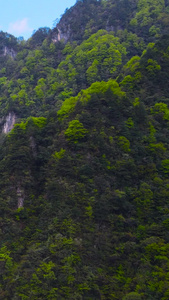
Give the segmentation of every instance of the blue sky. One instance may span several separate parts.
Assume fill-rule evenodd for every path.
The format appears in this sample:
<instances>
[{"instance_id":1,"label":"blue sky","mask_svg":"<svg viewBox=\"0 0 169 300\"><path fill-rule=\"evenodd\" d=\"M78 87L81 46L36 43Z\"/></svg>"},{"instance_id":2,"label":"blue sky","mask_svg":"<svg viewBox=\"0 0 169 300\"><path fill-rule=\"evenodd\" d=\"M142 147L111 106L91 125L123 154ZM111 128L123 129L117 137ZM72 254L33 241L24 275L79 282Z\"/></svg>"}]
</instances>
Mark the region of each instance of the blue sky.
<instances>
[{"instance_id":1,"label":"blue sky","mask_svg":"<svg viewBox=\"0 0 169 300\"><path fill-rule=\"evenodd\" d=\"M66 8L69 8L75 4L76 0L46 0L48 1L40 0L18 0L16 1L12 0L8 0L4 1L0 0L1 5L0 16L0 30L12 34L17 37L22 36L27 40L32 34L33 30L36 30L41 27L48 27L52 28L55 20L61 16L64 12Z\"/></svg>"}]
</instances>

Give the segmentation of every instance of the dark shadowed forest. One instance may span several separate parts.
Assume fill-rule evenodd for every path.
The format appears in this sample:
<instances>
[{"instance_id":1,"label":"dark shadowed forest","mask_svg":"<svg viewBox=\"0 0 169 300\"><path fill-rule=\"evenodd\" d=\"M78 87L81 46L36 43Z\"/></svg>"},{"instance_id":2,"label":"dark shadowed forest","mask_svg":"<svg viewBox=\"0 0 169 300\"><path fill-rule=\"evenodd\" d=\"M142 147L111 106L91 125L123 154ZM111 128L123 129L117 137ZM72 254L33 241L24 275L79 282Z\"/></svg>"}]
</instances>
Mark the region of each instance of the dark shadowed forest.
<instances>
[{"instance_id":1,"label":"dark shadowed forest","mask_svg":"<svg viewBox=\"0 0 169 300\"><path fill-rule=\"evenodd\" d=\"M169 0L84 0L77 1L75 5L66 11L53 29L40 28L26 41L18 39L8 33L0 32L0 230L0 299L9 300L56 300L169 300L169 294Z\"/></svg>"}]
</instances>

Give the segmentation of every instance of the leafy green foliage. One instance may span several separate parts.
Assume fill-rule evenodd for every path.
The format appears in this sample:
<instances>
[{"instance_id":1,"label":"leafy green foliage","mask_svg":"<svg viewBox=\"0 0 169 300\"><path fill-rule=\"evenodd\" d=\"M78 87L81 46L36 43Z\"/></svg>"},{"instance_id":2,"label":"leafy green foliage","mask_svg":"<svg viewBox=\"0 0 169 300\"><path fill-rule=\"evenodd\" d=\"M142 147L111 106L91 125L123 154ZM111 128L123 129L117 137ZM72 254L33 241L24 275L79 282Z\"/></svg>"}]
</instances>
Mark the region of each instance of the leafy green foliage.
<instances>
[{"instance_id":1,"label":"leafy green foliage","mask_svg":"<svg viewBox=\"0 0 169 300\"><path fill-rule=\"evenodd\" d=\"M71 120L73 121L69 122L68 127L65 132L66 139L70 141L72 141L76 143L77 143L77 141L83 138L87 134L87 130L84 128L82 123L81 123L77 120Z\"/></svg>"},{"instance_id":2,"label":"leafy green foliage","mask_svg":"<svg viewBox=\"0 0 169 300\"><path fill-rule=\"evenodd\" d=\"M0 57L0 99L1 129L10 124L10 115L14 115L17 122L7 135L2 133L0 137L0 235L1 239L0 256L0 299L114 299L167 300L169 293L168 269L169 265L169 208L168 204L169 192L169 88L168 84L169 80L169 37L161 34L168 32L168 2L160 1L103 1L89 0L76 2L75 6L65 12L56 28L52 30L40 28L28 41L18 41L13 37L4 33L0 34L0 50L3 54L4 44L18 52L14 60L10 56ZM59 33L62 40L55 42Z\"/></svg>"}]
</instances>

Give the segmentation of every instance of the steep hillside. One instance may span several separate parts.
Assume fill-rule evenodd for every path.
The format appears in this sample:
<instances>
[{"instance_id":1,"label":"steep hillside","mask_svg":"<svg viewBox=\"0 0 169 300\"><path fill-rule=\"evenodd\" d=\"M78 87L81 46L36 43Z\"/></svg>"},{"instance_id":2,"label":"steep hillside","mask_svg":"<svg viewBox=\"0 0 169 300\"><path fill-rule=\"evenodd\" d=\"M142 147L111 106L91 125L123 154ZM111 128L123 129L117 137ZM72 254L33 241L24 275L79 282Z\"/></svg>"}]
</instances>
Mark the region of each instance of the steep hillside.
<instances>
[{"instance_id":1,"label":"steep hillside","mask_svg":"<svg viewBox=\"0 0 169 300\"><path fill-rule=\"evenodd\" d=\"M59 40L63 38L66 41L74 41L81 42L92 34L97 32L99 29L103 29L117 33L120 30L126 29L142 37L147 41L154 40L161 34L167 33L169 24L168 22L169 6L169 2L162 0L151 0L147 1L141 0L122 0L118 1L114 0L104 0L102 1L94 0L83 1L79 0L73 7L66 11L52 33L53 40Z\"/></svg>"},{"instance_id":2,"label":"steep hillside","mask_svg":"<svg viewBox=\"0 0 169 300\"><path fill-rule=\"evenodd\" d=\"M41 28L27 41L20 42L15 39L16 44L8 47L17 52L16 57L6 56L0 70L0 118L2 132L0 138L0 270L0 299L11 300L67 299L134 300L168 300L169 296L168 268L169 264L169 240L168 236L169 224L169 92L168 78L169 58L169 37L167 33L169 21L167 1L99 1L77 1L76 5L65 13L55 29ZM6 37L5 48L12 37Z\"/></svg>"}]
</instances>

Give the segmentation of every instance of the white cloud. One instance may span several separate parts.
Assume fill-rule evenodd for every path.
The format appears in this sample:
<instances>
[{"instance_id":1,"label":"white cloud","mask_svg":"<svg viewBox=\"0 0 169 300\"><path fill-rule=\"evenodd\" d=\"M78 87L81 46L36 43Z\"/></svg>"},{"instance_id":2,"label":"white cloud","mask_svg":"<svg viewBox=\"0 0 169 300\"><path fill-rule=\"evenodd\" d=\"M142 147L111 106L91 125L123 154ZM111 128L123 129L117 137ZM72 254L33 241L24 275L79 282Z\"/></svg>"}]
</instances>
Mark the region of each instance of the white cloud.
<instances>
[{"instance_id":1,"label":"white cloud","mask_svg":"<svg viewBox=\"0 0 169 300\"><path fill-rule=\"evenodd\" d=\"M30 32L34 31L33 30L33 29L29 27L28 22L28 18L25 18L21 20L17 20L16 22L12 23L9 24L8 31L9 33L19 35Z\"/></svg>"}]
</instances>

